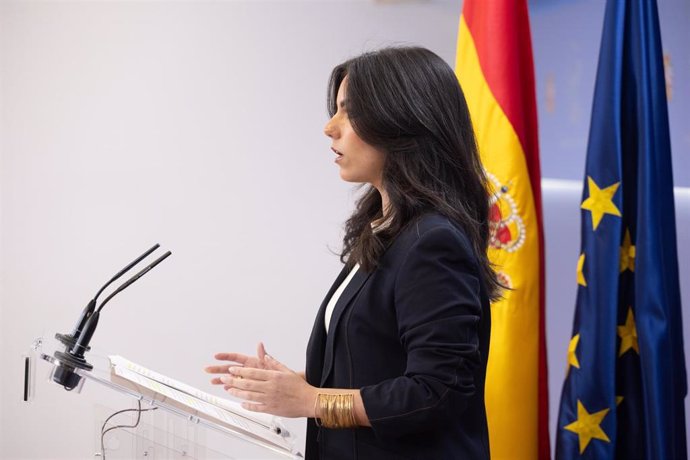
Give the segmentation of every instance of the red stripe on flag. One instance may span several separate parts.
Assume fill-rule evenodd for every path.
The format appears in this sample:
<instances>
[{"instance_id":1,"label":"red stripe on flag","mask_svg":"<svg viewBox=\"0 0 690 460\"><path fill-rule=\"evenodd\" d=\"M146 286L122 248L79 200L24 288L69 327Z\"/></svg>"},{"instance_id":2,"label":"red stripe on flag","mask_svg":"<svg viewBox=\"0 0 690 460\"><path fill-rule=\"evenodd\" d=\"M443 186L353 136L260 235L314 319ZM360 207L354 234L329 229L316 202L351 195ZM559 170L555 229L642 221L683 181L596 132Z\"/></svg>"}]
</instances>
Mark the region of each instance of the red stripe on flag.
<instances>
[{"instance_id":1,"label":"red stripe on flag","mask_svg":"<svg viewBox=\"0 0 690 460\"><path fill-rule=\"evenodd\" d=\"M463 15L474 40L483 73L496 99L513 126L527 155L538 152L534 72L527 6L525 0L491 0L488 5L478 7L475 1L466 0L463 10ZM531 172L532 164L528 163Z\"/></svg>"}]
</instances>

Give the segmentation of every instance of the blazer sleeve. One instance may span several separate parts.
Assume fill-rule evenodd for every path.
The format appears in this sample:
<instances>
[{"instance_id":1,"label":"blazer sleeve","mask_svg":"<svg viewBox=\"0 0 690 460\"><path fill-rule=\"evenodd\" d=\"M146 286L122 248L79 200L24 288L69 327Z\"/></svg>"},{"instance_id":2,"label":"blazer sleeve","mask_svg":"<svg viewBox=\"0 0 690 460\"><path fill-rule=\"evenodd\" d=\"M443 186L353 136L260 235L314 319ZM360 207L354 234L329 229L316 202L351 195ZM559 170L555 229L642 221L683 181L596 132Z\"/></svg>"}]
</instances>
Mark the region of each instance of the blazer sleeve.
<instances>
[{"instance_id":1,"label":"blazer sleeve","mask_svg":"<svg viewBox=\"0 0 690 460\"><path fill-rule=\"evenodd\" d=\"M398 272L394 286L394 300L400 340L407 354L406 370L402 376L361 388L361 394L366 412L377 437L396 437L448 423L461 415L469 400L475 393L474 371L480 363L478 325L481 314L480 283L478 277L478 265L466 237L458 230L450 226L434 227L422 234L410 248Z\"/></svg>"}]
</instances>

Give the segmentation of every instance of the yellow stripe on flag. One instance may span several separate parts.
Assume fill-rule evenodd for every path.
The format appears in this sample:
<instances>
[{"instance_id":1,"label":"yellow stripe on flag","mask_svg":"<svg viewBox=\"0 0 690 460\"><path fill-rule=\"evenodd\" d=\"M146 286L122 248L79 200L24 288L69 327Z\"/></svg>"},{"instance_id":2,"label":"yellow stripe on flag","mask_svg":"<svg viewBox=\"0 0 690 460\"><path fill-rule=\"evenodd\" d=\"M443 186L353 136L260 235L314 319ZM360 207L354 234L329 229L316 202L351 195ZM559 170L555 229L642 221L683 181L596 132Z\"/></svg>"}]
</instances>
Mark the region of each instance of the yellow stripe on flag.
<instances>
[{"instance_id":1,"label":"yellow stripe on flag","mask_svg":"<svg viewBox=\"0 0 690 460\"><path fill-rule=\"evenodd\" d=\"M459 29L456 72L469 106L483 165L492 180L501 210L501 226L509 232L511 238L503 249L490 248L489 256L499 274L505 276L513 290L504 292L504 298L492 304L492 327L485 396L489 428L491 459L519 459L532 460L538 457L539 296L539 272L540 268L538 227L533 195L523 149L514 128L495 98L482 72L473 38L462 16Z\"/></svg>"}]
</instances>

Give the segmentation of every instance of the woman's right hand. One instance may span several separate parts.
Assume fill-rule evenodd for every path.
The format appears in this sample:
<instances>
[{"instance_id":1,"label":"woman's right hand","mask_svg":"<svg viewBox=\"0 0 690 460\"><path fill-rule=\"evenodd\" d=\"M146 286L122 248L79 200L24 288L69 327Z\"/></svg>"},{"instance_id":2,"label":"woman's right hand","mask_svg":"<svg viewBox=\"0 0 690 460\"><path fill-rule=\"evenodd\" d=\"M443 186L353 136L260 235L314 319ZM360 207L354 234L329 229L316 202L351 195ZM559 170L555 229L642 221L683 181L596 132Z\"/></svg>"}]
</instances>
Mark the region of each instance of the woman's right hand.
<instances>
[{"instance_id":1,"label":"woman's right hand","mask_svg":"<svg viewBox=\"0 0 690 460\"><path fill-rule=\"evenodd\" d=\"M228 375L228 368L239 365L247 368L264 369L268 368L265 357L266 357L265 347L261 341L257 347L257 356L250 356L238 353L234 353L230 352L226 353L218 353L214 355L214 358L221 361L228 361L230 364L208 366L204 369L207 373L216 374ZM212 384L219 385L223 384L219 377L214 377L211 381Z\"/></svg>"}]
</instances>

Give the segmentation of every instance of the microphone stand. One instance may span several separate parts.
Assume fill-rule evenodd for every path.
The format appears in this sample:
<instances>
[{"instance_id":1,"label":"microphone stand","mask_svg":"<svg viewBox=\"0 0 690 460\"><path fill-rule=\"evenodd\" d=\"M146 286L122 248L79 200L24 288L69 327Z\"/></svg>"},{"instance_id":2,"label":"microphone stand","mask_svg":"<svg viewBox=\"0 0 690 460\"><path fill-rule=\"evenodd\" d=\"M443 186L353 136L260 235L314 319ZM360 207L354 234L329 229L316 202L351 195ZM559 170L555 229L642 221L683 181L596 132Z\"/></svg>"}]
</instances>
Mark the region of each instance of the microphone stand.
<instances>
[{"instance_id":1,"label":"microphone stand","mask_svg":"<svg viewBox=\"0 0 690 460\"><path fill-rule=\"evenodd\" d=\"M98 296L111 284L156 250L160 245L156 244L121 270L104 285L88 303L82 312L76 325L71 334L56 334L55 338L65 345L64 351L56 351L54 356L59 363L52 375L52 379L69 391L77 387L82 378L75 369L93 370L93 366L84 359L84 354L91 349L89 344L97 326L101 310L114 296L132 284L169 256L172 252L168 251L141 270L117 288L96 308Z\"/></svg>"}]
</instances>

